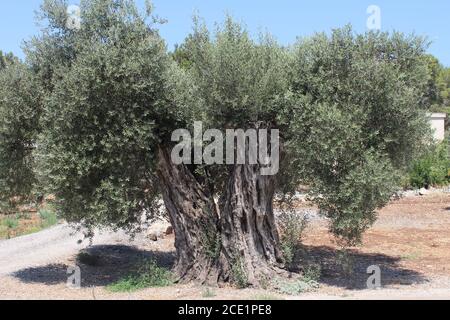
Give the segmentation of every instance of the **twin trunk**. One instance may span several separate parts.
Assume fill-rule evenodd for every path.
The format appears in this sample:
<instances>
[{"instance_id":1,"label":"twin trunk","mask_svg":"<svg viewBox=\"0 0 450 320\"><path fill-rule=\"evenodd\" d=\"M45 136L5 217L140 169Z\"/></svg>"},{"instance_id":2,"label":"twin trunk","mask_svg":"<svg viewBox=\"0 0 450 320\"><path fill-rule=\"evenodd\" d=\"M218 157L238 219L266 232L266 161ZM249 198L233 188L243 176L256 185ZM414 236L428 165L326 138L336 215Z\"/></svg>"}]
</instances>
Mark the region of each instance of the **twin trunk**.
<instances>
[{"instance_id":1,"label":"twin trunk","mask_svg":"<svg viewBox=\"0 0 450 320\"><path fill-rule=\"evenodd\" d=\"M220 209L210 194L206 192L188 168L183 165L173 165L168 150L160 149L158 174L161 181L163 198L175 233L175 244L177 252L177 260L175 271L181 281L195 281L212 284L231 281L246 285L257 287L278 271L282 261L282 256L279 247L279 239L273 212L274 176L260 176L259 165L238 165L234 167Z\"/></svg>"}]
</instances>

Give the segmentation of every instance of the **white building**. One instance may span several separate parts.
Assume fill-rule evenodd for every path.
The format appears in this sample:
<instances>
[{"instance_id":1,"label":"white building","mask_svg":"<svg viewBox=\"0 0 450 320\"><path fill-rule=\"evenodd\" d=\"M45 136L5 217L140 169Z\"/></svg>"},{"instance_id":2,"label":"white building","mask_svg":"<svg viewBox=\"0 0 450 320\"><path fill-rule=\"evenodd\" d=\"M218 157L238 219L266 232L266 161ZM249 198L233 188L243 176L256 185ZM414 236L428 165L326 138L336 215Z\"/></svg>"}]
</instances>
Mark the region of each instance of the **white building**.
<instances>
[{"instance_id":1,"label":"white building","mask_svg":"<svg viewBox=\"0 0 450 320\"><path fill-rule=\"evenodd\" d=\"M446 113L432 113L430 117L430 123L432 128L434 132L434 139L438 141L439 142L443 141L445 138L445 127L446 117L447 117Z\"/></svg>"}]
</instances>

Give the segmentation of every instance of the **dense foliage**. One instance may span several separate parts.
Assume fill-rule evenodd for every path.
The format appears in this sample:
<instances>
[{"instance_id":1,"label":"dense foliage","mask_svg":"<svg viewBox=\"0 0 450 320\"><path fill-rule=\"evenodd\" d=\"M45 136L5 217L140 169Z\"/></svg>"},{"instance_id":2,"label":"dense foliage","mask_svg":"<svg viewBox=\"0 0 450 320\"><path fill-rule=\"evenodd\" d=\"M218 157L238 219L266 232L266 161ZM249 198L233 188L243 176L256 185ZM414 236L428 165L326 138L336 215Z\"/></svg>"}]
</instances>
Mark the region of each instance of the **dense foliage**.
<instances>
[{"instance_id":1,"label":"dense foliage","mask_svg":"<svg viewBox=\"0 0 450 320\"><path fill-rule=\"evenodd\" d=\"M287 175L294 179L294 188L300 182L311 186L311 195L332 222L331 230L340 238L351 244L359 242L362 234L376 219L375 210L388 202L398 183L398 176L419 151L428 128L424 113L426 106L427 66L423 59L425 45L422 39L399 34L371 33L355 36L348 27L333 32L331 36L320 34L300 42L295 49L293 67L290 75L292 108L287 108L283 118L289 129L287 144L290 161L286 167Z\"/></svg>"},{"instance_id":2,"label":"dense foliage","mask_svg":"<svg viewBox=\"0 0 450 320\"><path fill-rule=\"evenodd\" d=\"M130 1L83 1L81 5L83 24L81 30L75 31L68 28L58 14L67 6L64 1L47 1L45 5L47 18L50 22L42 37L34 39L28 47L31 66L48 86L45 102L44 115L41 121L43 128L38 150L41 177L50 192L55 194L64 217L70 222L82 222L84 226L91 227L98 225L127 228L137 228L142 214L146 209L150 215L156 206L157 182L154 174L155 154L159 139L168 139L172 130L179 127L177 103L181 103L183 98L176 90L183 91L182 77L177 76L177 67L167 56L164 43L154 28L146 24L147 15L141 15Z\"/></svg>"},{"instance_id":3,"label":"dense foliage","mask_svg":"<svg viewBox=\"0 0 450 320\"><path fill-rule=\"evenodd\" d=\"M32 192L32 188L35 181L33 151L39 129L38 123L41 103L39 87L29 69L9 54L6 59L0 59L3 69L0 73L0 191L0 208L7 210L13 209L10 204L13 197L27 198Z\"/></svg>"},{"instance_id":4,"label":"dense foliage","mask_svg":"<svg viewBox=\"0 0 450 320\"><path fill-rule=\"evenodd\" d=\"M450 153L448 141L445 141L437 145L430 146L429 150L419 159L413 163L412 168L409 174L410 185L416 188L419 188L444 185L450 183Z\"/></svg>"}]
</instances>

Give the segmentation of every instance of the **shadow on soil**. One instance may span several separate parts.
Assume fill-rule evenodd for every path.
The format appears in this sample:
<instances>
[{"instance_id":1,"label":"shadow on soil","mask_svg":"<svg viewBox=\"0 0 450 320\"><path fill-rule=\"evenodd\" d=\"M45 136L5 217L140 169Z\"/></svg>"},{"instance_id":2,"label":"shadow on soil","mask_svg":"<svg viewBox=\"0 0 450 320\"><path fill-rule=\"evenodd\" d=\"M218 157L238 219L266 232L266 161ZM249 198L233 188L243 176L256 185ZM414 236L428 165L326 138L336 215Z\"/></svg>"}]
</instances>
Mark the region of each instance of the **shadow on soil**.
<instances>
[{"instance_id":1,"label":"shadow on soil","mask_svg":"<svg viewBox=\"0 0 450 320\"><path fill-rule=\"evenodd\" d=\"M394 257L381 254L366 254L355 251L350 251L344 261L338 258L339 253L335 248L324 246L304 246L299 255L299 264L304 266L313 264L321 266L321 272L320 283L332 286L355 290L360 290L367 289L367 281L371 274L367 274L367 267L374 265L379 266L381 270L381 283L383 287L397 285L412 285L429 281L421 274L415 271L402 268L399 264L401 258Z\"/></svg>"},{"instance_id":2,"label":"shadow on soil","mask_svg":"<svg viewBox=\"0 0 450 320\"><path fill-rule=\"evenodd\" d=\"M320 283L332 286L356 290L367 289L366 283L369 276L366 272L368 267L372 265L378 265L381 269L381 281L383 286L402 285L411 285L428 281L422 275L414 271L405 269L399 266L400 259L380 254L364 254L353 251L348 255L352 271L351 273L346 272L343 264L338 262L338 251L330 247L320 246L304 246L299 255L298 264L302 266L315 264L321 266L321 274ZM175 258L174 253L164 253L139 250L128 246L94 246L84 251L88 253L89 259L84 263L79 261L75 263L81 268L82 287L105 286L113 283L134 271L139 262L145 259L154 259L159 265L170 269L173 265ZM66 283L68 277L67 272L68 265L54 264L47 266L24 269L14 273L14 277L26 283L40 283L48 285L53 285Z\"/></svg>"},{"instance_id":3,"label":"shadow on soil","mask_svg":"<svg viewBox=\"0 0 450 320\"><path fill-rule=\"evenodd\" d=\"M110 245L106 246L94 246L87 249L83 250L83 256L78 255L78 260L73 262L72 266L77 265L81 268L81 287L106 286L115 282L127 275L135 271L140 262L150 259L154 259L159 266L171 268L175 260L174 253L165 253L139 250L133 247L118 245ZM54 285L66 283L69 275L67 273L69 265L59 264L51 264L46 266L23 269L14 273L13 276L23 282L28 283L39 283L49 285Z\"/></svg>"}]
</instances>

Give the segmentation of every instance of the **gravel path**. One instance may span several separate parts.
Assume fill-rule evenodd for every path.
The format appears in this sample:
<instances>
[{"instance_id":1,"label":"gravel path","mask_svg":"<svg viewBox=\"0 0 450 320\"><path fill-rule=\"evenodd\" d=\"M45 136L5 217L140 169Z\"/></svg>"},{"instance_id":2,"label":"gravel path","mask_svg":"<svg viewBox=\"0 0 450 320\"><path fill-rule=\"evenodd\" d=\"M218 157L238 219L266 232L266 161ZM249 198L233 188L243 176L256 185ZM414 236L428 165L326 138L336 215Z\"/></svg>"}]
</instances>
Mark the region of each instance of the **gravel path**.
<instances>
[{"instance_id":1,"label":"gravel path","mask_svg":"<svg viewBox=\"0 0 450 320\"><path fill-rule=\"evenodd\" d=\"M66 224L62 224L43 231L38 233L8 240L0 241L0 276L4 276L25 268L33 267L51 263L59 259L76 254L80 250L89 246L89 241L86 240L79 244L78 242L84 238L81 233L75 233L73 229ZM129 239L123 232L98 232L93 240L93 245L113 244Z\"/></svg>"}]
</instances>

